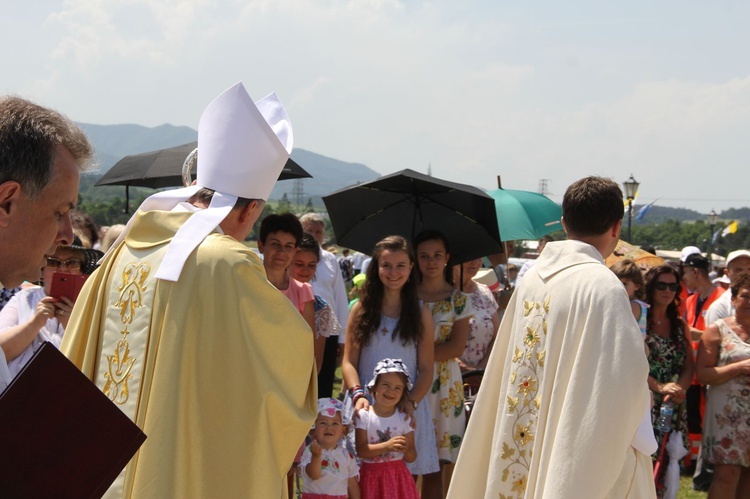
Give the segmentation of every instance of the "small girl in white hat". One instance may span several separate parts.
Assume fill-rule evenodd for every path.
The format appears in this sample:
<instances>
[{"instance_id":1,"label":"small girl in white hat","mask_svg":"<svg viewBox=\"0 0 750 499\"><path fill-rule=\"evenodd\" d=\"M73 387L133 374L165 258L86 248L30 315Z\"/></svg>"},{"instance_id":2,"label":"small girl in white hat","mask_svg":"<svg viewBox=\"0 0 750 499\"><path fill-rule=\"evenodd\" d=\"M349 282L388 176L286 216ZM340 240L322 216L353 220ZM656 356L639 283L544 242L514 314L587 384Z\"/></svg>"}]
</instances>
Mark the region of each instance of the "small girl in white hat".
<instances>
[{"instance_id":1,"label":"small girl in white hat","mask_svg":"<svg viewBox=\"0 0 750 499\"><path fill-rule=\"evenodd\" d=\"M404 462L413 462L417 457L414 434L409 418L402 412L398 410L398 405L412 387L408 370L401 359L385 359L379 361L374 370L372 379L367 386L375 401L368 409L361 409L357 412L355 436L357 454L362 461L360 485L363 499L387 499L397 497L401 499L419 498L415 483Z\"/></svg>"},{"instance_id":2,"label":"small girl in white hat","mask_svg":"<svg viewBox=\"0 0 750 499\"><path fill-rule=\"evenodd\" d=\"M302 490L302 499L335 499L360 498L360 492L358 483L359 469L356 459L345 447L343 439L351 422L344 414L344 408L341 402L332 398L320 398L318 402L318 414L312 430L313 441L304 449L299 467L303 479Z\"/></svg>"}]
</instances>

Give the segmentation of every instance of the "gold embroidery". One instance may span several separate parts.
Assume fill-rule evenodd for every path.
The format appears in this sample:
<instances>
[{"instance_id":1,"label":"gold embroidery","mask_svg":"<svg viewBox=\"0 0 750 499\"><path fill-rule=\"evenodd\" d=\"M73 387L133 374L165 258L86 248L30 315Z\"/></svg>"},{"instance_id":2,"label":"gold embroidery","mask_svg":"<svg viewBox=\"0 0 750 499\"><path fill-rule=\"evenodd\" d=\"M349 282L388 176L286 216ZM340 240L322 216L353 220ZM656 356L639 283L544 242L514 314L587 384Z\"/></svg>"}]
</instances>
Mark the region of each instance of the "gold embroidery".
<instances>
[{"instance_id":1,"label":"gold embroidery","mask_svg":"<svg viewBox=\"0 0 750 499\"><path fill-rule=\"evenodd\" d=\"M509 488L499 494L499 498L522 497L526 489L531 458L541 400L539 391L540 379L546 358L545 339L547 332L546 318L549 311L549 296L542 303L525 300L523 304L524 329L525 333L521 339L521 344L515 345L512 360L512 369L510 375L510 384L516 386L515 395L506 394L507 413L510 417L513 430L511 440L503 442L500 458L502 468L501 481L506 483Z\"/></svg>"},{"instance_id":2,"label":"gold embroidery","mask_svg":"<svg viewBox=\"0 0 750 499\"><path fill-rule=\"evenodd\" d=\"M104 375L106 381L103 392L114 402L121 405L128 401L129 395L128 380L132 379L132 375L130 372L136 359L129 355L130 351L129 344L126 338L128 332L127 327L120 333L124 336L117 343L114 354L106 356L108 363L108 370Z\"/></svg>"},{"instance_id":3,"label":"gold embroidery","mask_svg":"<svg viewBox=\"0 0 750 499\"><path fill-rule=\"evenodd\" d=\"M122 338L117 342L114 353L106 356L108 368L104 376L106 380L103 392L114 402L121 405L126 403L129 397L128 381L132 379L131 371L136 359L130 356L130 347L127 337L129 333L127 326L132 323L137 309L143 306L143 294L147 288L145 284L146 279L150 273L151 268L149 263L131 264L125 266L122 273L122 284L116 288L120 295L114 306L120 310L120 318L125 327L121 332Z\"/></svg>"},{"instance_id":4,"label":"gold embroidery","mask_svg":"<svg viewBox=\"0 0 750 499\"><path fill-rule=\"evenodd\" d=\"M137 265L132 263L125 266L123 270L122 277L123 283L116 289L120 294L114 306L120 308L120 313L122 324L131 324L137 308L143 305L142 295L146 290L145 281L150 273L151 268L148 263L141 263Z\"/></svg>"}]
</instances>

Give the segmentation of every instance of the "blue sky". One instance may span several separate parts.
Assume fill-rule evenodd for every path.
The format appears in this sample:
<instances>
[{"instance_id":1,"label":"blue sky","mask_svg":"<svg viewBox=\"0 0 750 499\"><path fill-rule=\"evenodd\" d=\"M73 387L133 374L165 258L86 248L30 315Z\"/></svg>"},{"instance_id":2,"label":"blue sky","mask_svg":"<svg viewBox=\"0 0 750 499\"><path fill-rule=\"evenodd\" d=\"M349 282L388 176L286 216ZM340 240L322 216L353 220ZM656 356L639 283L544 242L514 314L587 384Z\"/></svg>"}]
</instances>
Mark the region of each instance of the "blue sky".
<instances>
[{"instance_id":1,"label":"blue sky","mask_svg":"<svg viewBox=\"0 0 750 499\"><path fill-rule=\"evenodd\" d=\"M493 189L500 174L506 188L536 190L545 178L552 198L559 201L567 185L585 175L600 174L622 182L632 173L642 184L638 204L660 198L658 204L693 208L701 212L750 205L747 186L750 126L750 3L739 1L700 1L556 2L355 0L351 1L83 0L18 2L0 0L0 40L4 48L0 93L15 93L58 109L77 121L100 124L133 123L151 126L167 123L197 127L202 109L223 90L240 79L256 100L275 90L285 104L294 124L295 146L346 161L361 162L384 174L407 168L424 171L431 165L434 176Z\"/></svg>"}]
</instances>

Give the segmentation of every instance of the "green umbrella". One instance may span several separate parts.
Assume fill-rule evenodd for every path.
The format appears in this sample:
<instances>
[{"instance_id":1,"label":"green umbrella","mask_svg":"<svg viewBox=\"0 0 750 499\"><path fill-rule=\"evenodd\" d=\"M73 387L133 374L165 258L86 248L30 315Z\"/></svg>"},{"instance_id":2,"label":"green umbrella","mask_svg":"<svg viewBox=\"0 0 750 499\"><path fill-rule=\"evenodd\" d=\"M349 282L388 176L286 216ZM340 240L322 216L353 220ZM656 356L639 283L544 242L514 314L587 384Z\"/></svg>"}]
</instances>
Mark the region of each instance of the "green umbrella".
<instances>
[{"instance_id":1,"label":"green umbrella","mask_svg":"<svg viewBox=\"0 0 750 499\"><path fill-rule=\"evenodd\" d=\"M542 194L527 191L504 189L488 191L489 196L494 197L499 229L502 240L523 240L538 239L542 236L562 229L561 221L562 211L560 206Z\"/></svg>"}]
</instances>

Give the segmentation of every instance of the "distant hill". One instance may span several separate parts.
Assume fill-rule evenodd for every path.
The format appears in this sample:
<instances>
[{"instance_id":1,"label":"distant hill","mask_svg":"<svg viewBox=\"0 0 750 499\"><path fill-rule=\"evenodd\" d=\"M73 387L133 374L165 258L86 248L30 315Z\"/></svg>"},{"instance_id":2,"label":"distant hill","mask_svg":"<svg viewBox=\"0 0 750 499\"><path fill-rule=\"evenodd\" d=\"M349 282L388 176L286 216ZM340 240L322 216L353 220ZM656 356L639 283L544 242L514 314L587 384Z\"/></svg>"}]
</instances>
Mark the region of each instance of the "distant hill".
<instances>
[{"instance_id":1,"label":"distant hill","mask_svg":"<svg viewBox=\"0 0 750 499\"><path fill-rule=\"evenodd\" d=\"M678 208L666 207L655 205L648 209L641 221L636 220L636 217L642 207L641 205L634 205L633 214L633 224L647 225L660 224L670 220L675 220L681 222L688 222L700 220L707 221L707 214L684 208ZM739 209L731 209L718 213L720 221L750 221L750 208L743 208Z\"/></svg>"},{"instance_id":2,"label":"distant hill","mask_svg":"<svg viewBox=\"0 0 750 499\"><path fill-rule=\"evenodd\" d=\"M166 124L151 128L138 125L98 125L79 123L94 145L99 168L97 172L86 176L82 181L81 190L83 196L90 199L105 199L117 196L124 196L125 187L113 186L93 187L94 183L100 179L115 163L125 156L176 146L197 140L197 132L191 128ZM379 173L362 164L345 162L302 149L294 149L291 157L313 176L300 182L294 181L279 182L271 193L271 199L279 199L286 193L292 203L298 195L304 205L311 197L316 206L321 206L320 197L343 187L379 177ZM134 199L140 195L148 194L152 190L140 188L131 188L130 199Z\"/></svg>"}]
</instances>

